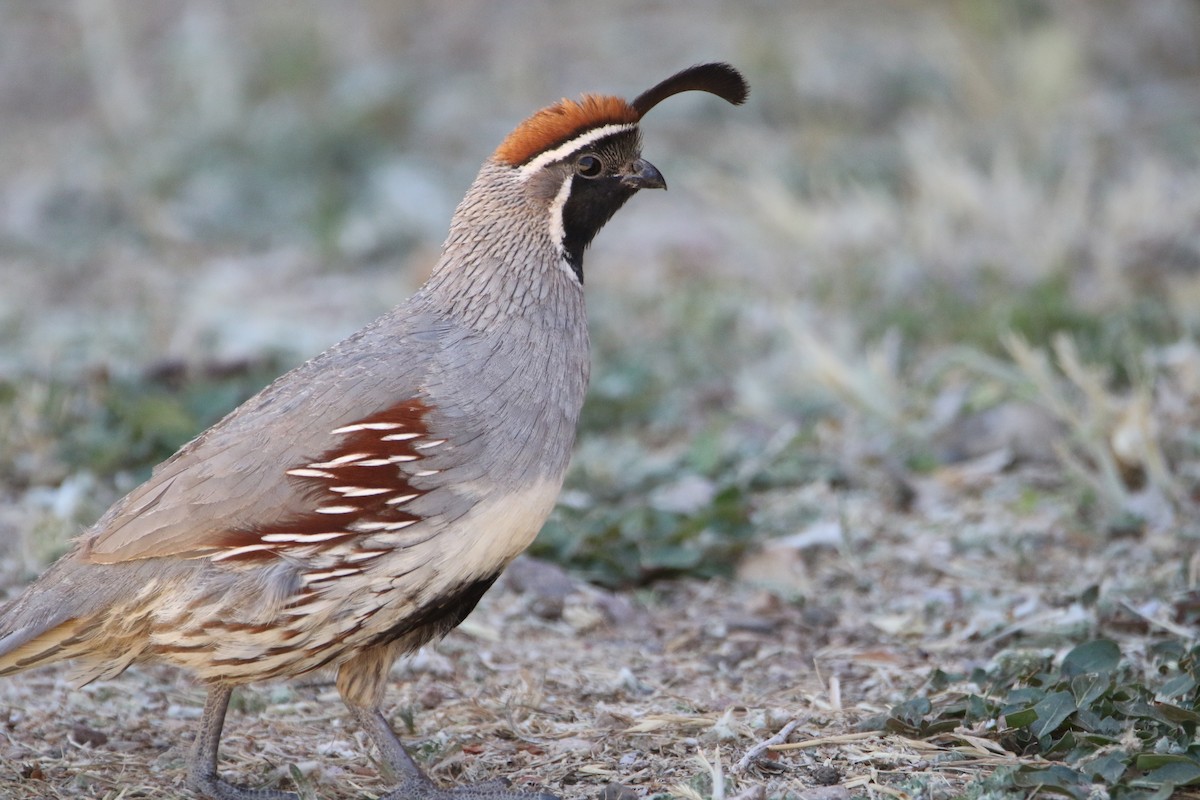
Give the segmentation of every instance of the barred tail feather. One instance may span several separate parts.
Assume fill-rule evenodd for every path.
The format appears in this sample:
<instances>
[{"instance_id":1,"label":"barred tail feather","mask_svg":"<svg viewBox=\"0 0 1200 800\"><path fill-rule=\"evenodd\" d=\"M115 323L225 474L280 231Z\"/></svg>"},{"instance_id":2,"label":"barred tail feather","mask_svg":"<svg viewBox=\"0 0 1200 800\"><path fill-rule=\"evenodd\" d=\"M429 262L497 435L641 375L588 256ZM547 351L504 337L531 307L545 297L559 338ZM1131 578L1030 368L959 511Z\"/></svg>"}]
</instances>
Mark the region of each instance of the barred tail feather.
<instances>
[{"instance_id":1,"label":"barred tail feather","mask_svg":"<svg viewBox=\"0 0 1200 800\"><path fill-rule=\"evenodd\" d=\"M79 656L84 638L93 627L86 623L96 617L89 605L102 602L110 587L120 587L122 582L112 581L97 584L97 589L89 592L75 591L80 583L78 571L67 557L57 562L37 581L26 588L24 592L0 609L0 676Z\"/></svg>"},{"instance_id":2,"label":"barred tail feather","mask_svg":"<svg viewBox=\"0 0 1200 800\"><path fill-rule=\"evenodd\" d=\"M68 618L64 620L55 619L47 620L41 625L34 623L11 629L0 635L0 676L6 675L63 659L72 657L77 654L74 647L80 641L77 635L82 625L81 620Z\"/></svg>"}]
</instances>

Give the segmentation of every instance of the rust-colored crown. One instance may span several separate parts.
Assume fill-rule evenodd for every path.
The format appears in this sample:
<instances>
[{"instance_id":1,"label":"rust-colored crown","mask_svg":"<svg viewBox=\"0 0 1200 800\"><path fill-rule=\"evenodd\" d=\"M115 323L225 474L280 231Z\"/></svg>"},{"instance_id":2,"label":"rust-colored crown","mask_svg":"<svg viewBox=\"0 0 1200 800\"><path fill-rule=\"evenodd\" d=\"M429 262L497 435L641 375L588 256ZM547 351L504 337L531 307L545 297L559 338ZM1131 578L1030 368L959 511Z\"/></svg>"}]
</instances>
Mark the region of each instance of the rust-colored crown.
<instances>
[{"instance_id":1,"label":"rust-colored crown","mask_svg":"<svg viewBox=\"0 0 1200 800\"><path fill-rule=\"evenodd\" d=\"M494 153L495 160L514 166L519 166L537 155L573 138L587 130L606 125L636 123L639 119L639 113L623 99L611 96L584 94L578 102L565 98L558 103L540 110L520 124L504 141Z\"/></svg>"},{"instance_id":2,"label":"rust-colored crown","mask_svg":"<svg viewBox=\"0 0 1200 800\"><path fill-rule=\"evenodd\" d=\"M736 105L744 102L748 94L748 86L738 71L725 63L710 63L693 66L673 75L640 95L631 103L613 96L585 94L577 101L566 99L540 110L520 124L504 141L492 156L495 160L515 167L524 164L536 156L572 139L586 131L607 125L637 123L652 108L664 99L680 92L697 90L714 94Z\"/></svg>"}]
</instances>

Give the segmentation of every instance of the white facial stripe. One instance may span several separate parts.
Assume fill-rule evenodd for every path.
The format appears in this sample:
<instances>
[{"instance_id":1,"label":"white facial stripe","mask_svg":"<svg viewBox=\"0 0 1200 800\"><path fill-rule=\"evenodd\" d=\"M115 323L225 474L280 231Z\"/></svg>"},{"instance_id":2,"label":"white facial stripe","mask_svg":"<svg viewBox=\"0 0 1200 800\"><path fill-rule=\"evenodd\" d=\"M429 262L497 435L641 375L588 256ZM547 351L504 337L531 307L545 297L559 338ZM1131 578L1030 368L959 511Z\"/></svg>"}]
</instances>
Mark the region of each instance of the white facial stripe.
<instances>
[{"instance_id":1,"label":"white facial stripe","mask_svg":"<svg viewBox=\"0 0 1200 800\"><path fill-rule=\"evenodd\" d=\"M566 142L555 149L542 153L518 169L518 173L522 181L527 179L533 174L545 166L563 158L572 152L586 145L613 134L636 129L636 123L626 123L622 124L612 124L596 128Z\"/></svg>"},{"instance_id":2,"label":"white facial stripe","mask_svg":"<svg viewBox=\"0 0 1200 800\"><path fill-rule=\"evenodd\" d=\"M564 210L574 178L573 174L567 177L563 182L550 205L548 216L549 236L561 255L565 254L564 240L565 234L563 215Z\"/></svg>"}]
</instances>

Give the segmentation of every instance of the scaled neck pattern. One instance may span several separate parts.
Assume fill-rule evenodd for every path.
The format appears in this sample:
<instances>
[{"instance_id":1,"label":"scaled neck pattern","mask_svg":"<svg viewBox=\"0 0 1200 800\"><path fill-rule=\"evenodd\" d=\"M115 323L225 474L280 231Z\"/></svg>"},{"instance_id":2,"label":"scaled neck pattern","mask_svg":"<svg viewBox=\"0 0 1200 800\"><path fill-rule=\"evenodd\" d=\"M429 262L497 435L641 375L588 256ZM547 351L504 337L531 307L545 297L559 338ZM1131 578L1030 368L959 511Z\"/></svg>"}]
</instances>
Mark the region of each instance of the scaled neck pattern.
<instances>
[{"instance_id":1,"label":"scaled neck pattern","mask_svg":"<svg viewBox=\"0 0 1200 800\"><path fill-rule=\"evenodd\" d=\"M578 274L569 266L560 240L555 240L554 224L548 221L546 207L530 198L513 169L486 162L454 214L440 259L423 291L437 304L478 330L488 329L505 317L520 316L535 324L554 326L572 325L584 313L582 285Z\"/></svg>"},{"instance_id":2,"label":"scaled neck pattern","mask_svg":"<svg viewBox=\"0 0 1200 800\"><path fill-rule=\"evenodd\" d=\"M487 472L518 486L548 478L557 485L566 469L588 380L590 362L588 334L582 284L564 264L562 253L550 235L546 219L546 206L505 182L514 180L513 169L488 162L456 210L439 263L423 289L418 303L449 327L442 332L424 381L434 399L444 393L443 384L454 384L456 426L476 426L481 431L503 431L503 462Z\"/></svg>"}]
</instances>

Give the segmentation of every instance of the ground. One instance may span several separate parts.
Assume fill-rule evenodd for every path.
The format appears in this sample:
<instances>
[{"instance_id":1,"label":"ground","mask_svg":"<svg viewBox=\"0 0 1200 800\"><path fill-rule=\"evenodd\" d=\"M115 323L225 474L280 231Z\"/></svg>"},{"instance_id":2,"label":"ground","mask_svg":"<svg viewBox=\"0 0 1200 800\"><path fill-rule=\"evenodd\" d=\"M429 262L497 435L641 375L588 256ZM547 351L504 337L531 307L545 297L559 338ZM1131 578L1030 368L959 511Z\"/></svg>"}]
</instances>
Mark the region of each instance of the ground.
<instances>
[{"instance_id":1,"label":"ground","mask_svg":"<svg viewBox=\"0 0 1200 800\"><path fill-rule=\"evenodd\" d=\"M679 582L635 598L612 594L575 582L550 564L523 560L463 628L397 671L389 717L436 779L446 784L507 776L517 784L575 797L595 797L608 783L619 783L642 795L710 796L712 772L721 770L730 789L759 796L846 797L919 779L940 796L952 796L985 769L1017 760L979 744L950 746L858 729L855 723L886 710L908 680L935 664L970 662L978 648L941 635L934 641L884 634L875 626L838 617L866 615L865 609L794 606L768 591L726 581ZM186 796L183 759L202 706L202 691L168 668L141 668L120 679L73 689L65 670L50 669L4 685L2 701L9 711L5 771L39 780L5 783L8 798ZM223 753L226 774L256 785L271 785L298 769L306 789L325 799L380 795L387 784L365 757L363 735L347 726L332 678L245 689L229 720ZM734 767L752 748L790 724L793 748L765 755L739 770Z\"/></svg>"},{"instance_id":2,"label":"ground","mask_svg":"<svg viewBox=\"0 0 1200 800\"><path fill-rule=\"evenodd\" d=\"M355 330L411 292L431 269L453 207L483 159L524 115L563 96L598 90L631 96L690 63L727 59L745 72L753 93L741 109L694 94L665 101L644 124L645 156L665 173L672 190L634 198L598 237L585 266L595 365L589 399L562 501L532 550L457 632L396 668L388 715L442 784L504 776L568 797L753 798L1103 796L1118 798L1188 796L1200 782L1200 651L1194 651L1200 619L1200 101L1200 11L1194 2L657 3L483 2L231 3L83 1L0 6L0 597L14 596L158 461L276 375ZM182 763L204 697L184 673L151 664L76 690L63 666L0 679L0 797L28 798L185 796ZM248 687L230 715L222 768L250 785L296 785L311 798L376 797L387 788L326 678Z\"/></svg>"}]
</instances>

